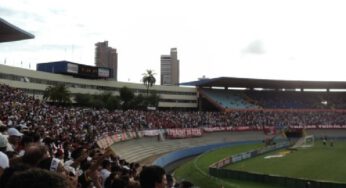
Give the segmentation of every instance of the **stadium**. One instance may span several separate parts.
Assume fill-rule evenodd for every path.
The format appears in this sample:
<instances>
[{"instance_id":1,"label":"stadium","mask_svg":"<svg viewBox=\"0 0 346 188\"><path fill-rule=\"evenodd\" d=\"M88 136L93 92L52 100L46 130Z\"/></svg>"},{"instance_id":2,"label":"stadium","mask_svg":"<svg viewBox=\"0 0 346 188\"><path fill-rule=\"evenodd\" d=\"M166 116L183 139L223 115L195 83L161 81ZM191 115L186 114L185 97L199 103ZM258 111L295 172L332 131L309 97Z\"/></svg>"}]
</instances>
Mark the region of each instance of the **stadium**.
<instances>
[{"instance_id":1,"label":"stadium","mask_svg":"<svg viewBox=\"0 0 346 188\"><path fill-rule=\"evenodd\" d=\"M30 173L44 176L46 181L60 180L60 187L139 187L142 172L152 165L163 169L175 178L178 187L325 187L345 187L345 164L343 157L345 153L346 113L346 82L289 81L223 77L184 83L179 86L154 86L150 89L156 91L160 99L156 110L112 110L88 107L55 105L42 99L47 87L63 83L71 93L73 97L78 94L100 94L107 91L118 97L122 87L128 87L135 95L146 94L146 87L142 84L138 84L96 79L97 75L75 73L67 68L58 73L36 71L0 65L0 139L0 178L0 187L18 187L35 183L36 178L30 181ZM3 31L0 36L0 42L6 42L33 38L33 36L1 19L0 24ZM59 66L74 67L84 66L71 62L57 62ZM155 179L157 185L164 182Z\"/></svg>"}]
</instances>

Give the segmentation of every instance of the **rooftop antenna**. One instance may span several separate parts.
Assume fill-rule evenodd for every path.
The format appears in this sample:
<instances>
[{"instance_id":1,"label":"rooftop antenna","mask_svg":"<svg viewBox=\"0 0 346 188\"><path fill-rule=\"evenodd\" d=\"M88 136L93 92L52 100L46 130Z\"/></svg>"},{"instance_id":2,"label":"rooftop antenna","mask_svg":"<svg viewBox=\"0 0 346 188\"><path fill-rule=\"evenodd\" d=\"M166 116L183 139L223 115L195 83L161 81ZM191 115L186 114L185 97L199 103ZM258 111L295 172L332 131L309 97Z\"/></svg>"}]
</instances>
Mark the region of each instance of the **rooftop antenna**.
<instances>
[{"instance_id":1,"label":"rooftop antenna","mask_svg":"<svg viewBox=\"0 0 346 188\"><path fill-rule=\"evenodd\" d=\"M67 57L67 50L65 46L64 51L64 56L65 56L64 58L66 61Z\"/></svg>"},{"instance_id":2,"label":"rooftop antenna","mask_svg":"<svg viewBox=\"0 0 346 188\"><path fill-rule=\"evenodd\" d=\"M73 59L74 53L74 45L72 43L71 50L71 61Z\"/></svg>"}]
</instances>

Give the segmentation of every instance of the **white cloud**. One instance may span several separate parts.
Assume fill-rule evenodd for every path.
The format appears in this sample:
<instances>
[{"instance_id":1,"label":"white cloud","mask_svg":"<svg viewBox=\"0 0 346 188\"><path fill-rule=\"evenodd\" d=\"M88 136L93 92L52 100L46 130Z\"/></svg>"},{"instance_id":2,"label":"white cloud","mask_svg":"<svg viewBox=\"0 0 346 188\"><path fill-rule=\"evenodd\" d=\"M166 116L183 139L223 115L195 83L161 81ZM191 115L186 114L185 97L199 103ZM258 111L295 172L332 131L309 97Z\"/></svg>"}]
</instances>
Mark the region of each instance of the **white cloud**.
<instances>
[{"instance_id":1,"label":"white cloud","mask_svg":"<svg viewBox=\"0 0 346 188\"><path fill-rule=\"evenodd\" d=\"M64 0L56 1L34 0L4 0L1 4L1 17L35 35L35 39L10 43L4 43L0 45L0 62L6 58L16 66L25 58L25 62L41 62L65 59L90 65L94 64L94 43L101 41L108 40L110 45L118 50L119 60L119 80L139 82L142 74L146 69L154 69L159 76L160 60L160 54L169 54L170 47L177 47L180 61L182 82L194 80L203 75L210 77L229 76L239 77L276 78L331 79L346 80L339 70L343 70L343 65L346 60L344 56L344 48L346 41L346 29L343 24L346 13L343 9L344 1L301 1L295 0L282 2L271 0L258 1L254 0L235 1L221 0L214 1L210 0L178 0L174 1L166 0L130 0L126 1L114 0L84 1L78 0L72 1Z\"/></svg>"},{"instance_id":2,"label":"white cloud","mask_svg":"<svg viewBox=\"0 0 346 188\"><path fill-rule=\"evenodd\" d=\"M266 53L265 52L262 42L260 40L256 40L252 42L245 48L244 48L242 52L246 54L254 54L258 55Z\"/></svg>"}]
</instances>

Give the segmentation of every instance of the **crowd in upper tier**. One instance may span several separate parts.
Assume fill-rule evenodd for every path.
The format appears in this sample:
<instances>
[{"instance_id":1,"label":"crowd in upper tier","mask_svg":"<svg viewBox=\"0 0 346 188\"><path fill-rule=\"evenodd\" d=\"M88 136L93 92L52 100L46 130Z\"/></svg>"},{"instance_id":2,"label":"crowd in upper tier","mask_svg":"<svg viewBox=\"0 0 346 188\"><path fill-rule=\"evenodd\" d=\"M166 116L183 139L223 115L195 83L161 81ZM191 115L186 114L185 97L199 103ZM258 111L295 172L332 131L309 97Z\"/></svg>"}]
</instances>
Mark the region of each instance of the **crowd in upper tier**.
<instances>
[{"instance_id":1,"label":"crowd in upper tier","mask_svg":"<svg viewBox=\"0 0 346 188\"><path fill-rule=\"evenodd\" d=\"M200 91L210 97L225 108L244 109L346 109L346 92L312 92L304 91L306 92L296 91L274 91L242 90L229 90L207 89L203 89Z\"/></svg>"}]
</instances>

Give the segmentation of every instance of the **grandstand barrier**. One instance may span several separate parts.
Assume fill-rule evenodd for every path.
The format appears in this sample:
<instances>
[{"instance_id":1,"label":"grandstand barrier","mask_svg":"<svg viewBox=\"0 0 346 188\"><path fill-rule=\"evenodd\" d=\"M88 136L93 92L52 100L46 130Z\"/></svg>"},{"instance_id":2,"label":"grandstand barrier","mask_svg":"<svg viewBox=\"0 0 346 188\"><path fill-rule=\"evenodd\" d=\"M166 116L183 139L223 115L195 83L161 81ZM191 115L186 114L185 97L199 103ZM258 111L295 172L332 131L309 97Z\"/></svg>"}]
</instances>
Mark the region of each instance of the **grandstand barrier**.
<instances>
[{"instance_id":1,"label":"grandstand barrier","mask_svg":"<svg viewBox=\"0 0 346 188\"><path fill-rule=\"evenodd\" d=\"M101 148L106 148L110 146L115 143L140 138L144 136L159 136L160 132L166 134L167 138L174 139L181 138L198 137L203 136L203 133L214 132L226 132L231 131L229 132L252 131L262 131L266 133L275 133L275 129L269 126L259 127L241 126L236 127L211 127L197 128L163 129L158 129L138 131L132 131L128 132L116 133L113 135L104 136L97 140L97 145ZM304 126L291 126L288 128L299 129L346 129L346 125L308 125Z\"/></svg>"},{"instance_id":2,"label":"grandstand barrier","mask_svg":"<svg viewBox=\"0 0 346 188\"><path fill-rule=\"evenodd\" d=\"M185 138L194 137L198 137L202 136L203 132L202 129L198 128L187 128L185 129L167 129L166 132L167 138L175 139L178 138Z\"/></svg>"},{"instance_id":3,"label":"grandstand barrier","mask_svg":"<svg viewBox=\"0 0 346 188\"><path fill-rule=\"evenodd\" d=\"M277 184L281 186L291 188L291 187L300 188L312 187L317 188L339 188L346 187L346 184L342 183L322 181L304 179L280 176L276 175L264 174L236 170L226 169L222 168L230 164L239 162L243 160L251 158L256 157L263 154L289 147L292 146L287 142L282 143L272 146L270 146L251 151L245 152L227 157L209 166L209 174L216 177L221 178L229 178L242 180L259 182L264 183Z\"/></svg>"},{"instance_id":4,"label":"grandstand barrier","mask_svg":"<svg viewBox=\"0 0 346 188\"><path fill-rule=\"evenodd\" d=\"M209 168L222 168L232 163L236 163L246 159L252 158L257 156L277 150L278 150L290 147L292 145L288 142L285 141L277 144L264 147L258 149L245 152L238 154L233 155L225 158L212 164Z\"/></svg>"},{"instance_id":5,"label":"grandstand barrier","mask_svg":"<svg viewBox=\"0 0 346 188\"><path fill-rule=\"evenodd\" d=\"M290 126L290 128L301 129L346 129L346 125L304 125L306 126L300 125L302 126Z\"/></svg>"},{"instance_id":6,"label":"grandstand barrier","mask_svg":"<svg viewBox=\"0 0 346 188\"><path fill-rule=\"evenodd\" d=\"M165 167L172 163L188 157L194 156L208 151L225 147L229 147L238 145L247 144L260 143L263 141L242 141L238 142L229 142L225 143L209 144L207 145L190 148L184 149L169 153L159 158L152 163L155 165L159 165L157 166Z\"/></svg>"},{"instance_id":7,"label":"grandstand barrier","mask_svg":"<svg viewBox=\"0 0 346 188\"><path fill-rule=\"evenodd\" d=\"M131 132L127 132L117 133L113 135L107 136L105 136L97 140L97 145L101 148L106 148L114 144L115 143L124 141L134 139L140 138L144 136L144 134L140 131L129 131Z\"/></svg>"},{"instance_id":8,"label":"grandstand barrier","mask_svg":"<svg viewBox=\"0 0 346 188\"><path fill-rule=\"evenodd\" d=\"M168 139L169 138L174 139L181 138L198 137L202 136L203 132L203 130L199 128L187 128L183 129L155 129L151 130L135 131L128 132L114 133L116 134L104 136L97 140L97 145L101 148L106 148L114 144L115 143L129 140L141 138L144 136L157 136L161 134L159 133L166 133Z\"/></svg>"}]
</instances>

